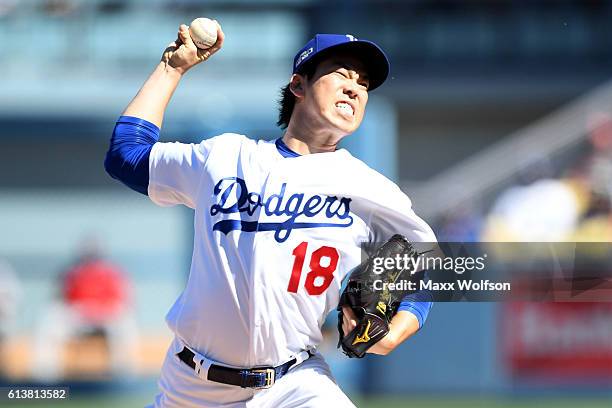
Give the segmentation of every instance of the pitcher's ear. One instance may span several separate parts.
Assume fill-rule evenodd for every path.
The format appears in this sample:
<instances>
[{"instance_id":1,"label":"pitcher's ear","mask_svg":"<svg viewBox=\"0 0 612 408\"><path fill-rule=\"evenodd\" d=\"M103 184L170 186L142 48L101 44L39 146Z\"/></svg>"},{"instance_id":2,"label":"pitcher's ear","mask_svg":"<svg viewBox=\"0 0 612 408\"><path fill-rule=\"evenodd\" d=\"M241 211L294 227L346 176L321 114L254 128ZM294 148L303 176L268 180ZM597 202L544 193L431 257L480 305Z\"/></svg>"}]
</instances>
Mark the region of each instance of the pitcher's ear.
<instances>
[{"instance_id":1,"label":"pitcher's ear","mask_svg":"<svg viewBox=\"0 0 612 408\"><path fill-rule=\"evenodd\" d=\"M290 89L293 94L298 98L303 97L304 95L304 77L298 74L293 74L290 81Z\"/></svg>"}]
</instances>

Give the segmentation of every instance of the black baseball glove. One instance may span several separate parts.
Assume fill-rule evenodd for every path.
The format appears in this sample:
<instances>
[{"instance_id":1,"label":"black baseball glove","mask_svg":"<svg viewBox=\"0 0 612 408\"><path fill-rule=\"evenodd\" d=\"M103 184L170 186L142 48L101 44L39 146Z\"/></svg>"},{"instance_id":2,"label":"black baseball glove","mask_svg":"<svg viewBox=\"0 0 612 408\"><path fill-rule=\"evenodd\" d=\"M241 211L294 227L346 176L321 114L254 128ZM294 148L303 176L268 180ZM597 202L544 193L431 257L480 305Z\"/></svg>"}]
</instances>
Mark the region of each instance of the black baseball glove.
<instances>
[{"instance_id":1,"label":"black baseball glove","mask_svg":"<svg viewBox=\"0 0 612 408\"><path fill-rule=\"evenodd\" d=\"M385 336L389 331L389 324L401 301L408 291L391 291L387 288L380 290L374 290L374 281L378 280L384 283L394 283L401 277L405 279L415 278L408 269L399 269L396 264L390 269L385 268L380 274L374 273L375 267L374 263L376 258L391 258L396 259L397 254L403 259L405 255L415 258L420 255L405 237L398 235L394 235L378 249L368 259L353 270L346 287L341 295L338 307L338 321L339 341L338 345L348 357L362 358L368 349ZM342 326L343 320L342 306L351 308L357 319L357 326L350 332L345 334ZM380 289L381 285L376 285Z\"/></svg>"}]
</instances>

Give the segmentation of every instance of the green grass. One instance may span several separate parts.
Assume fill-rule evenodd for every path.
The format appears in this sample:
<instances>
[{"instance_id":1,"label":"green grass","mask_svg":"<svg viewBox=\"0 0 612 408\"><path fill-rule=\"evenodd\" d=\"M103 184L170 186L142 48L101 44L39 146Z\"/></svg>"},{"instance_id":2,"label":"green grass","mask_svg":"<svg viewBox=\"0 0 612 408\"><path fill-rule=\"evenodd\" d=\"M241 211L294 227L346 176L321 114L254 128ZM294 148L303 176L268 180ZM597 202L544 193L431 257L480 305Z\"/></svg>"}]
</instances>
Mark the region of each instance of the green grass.
<instances>
[{"instance_id":1,"label":"green grass","mask_svg":"<svg viewBox=\"0 0 612 408\"><path fill-rule=\"evenodd\" d=\"M61 401L17 401L8 403L4 402L0 402L2 408L64 408L87 408L91 407L96 408L127 408L142 407L153 402L154 395L149 396L137 397L70 397L69 399Z\"/></svg>"}]
</instances>

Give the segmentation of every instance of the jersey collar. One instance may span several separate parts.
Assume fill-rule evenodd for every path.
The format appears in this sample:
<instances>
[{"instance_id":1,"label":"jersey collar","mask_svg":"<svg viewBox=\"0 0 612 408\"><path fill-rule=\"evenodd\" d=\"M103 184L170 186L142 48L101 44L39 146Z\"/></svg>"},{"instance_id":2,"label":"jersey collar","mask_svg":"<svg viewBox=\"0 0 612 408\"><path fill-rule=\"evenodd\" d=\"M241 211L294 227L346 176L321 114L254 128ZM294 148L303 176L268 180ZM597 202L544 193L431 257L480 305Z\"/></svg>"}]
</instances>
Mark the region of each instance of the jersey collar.
<instances>
[{"instance_id":1,"label":"jersey collar","mask_svg":"<svg viewBox=\"0 0 612 408\"><path fill-rule=\"evenodd\" d=\"M301 155L290 149L284 142L281 136L281 138L276 139L275 144L279 153L284 157L286 158L295 157L300 157Z\"/></svg>"}]
</instances>

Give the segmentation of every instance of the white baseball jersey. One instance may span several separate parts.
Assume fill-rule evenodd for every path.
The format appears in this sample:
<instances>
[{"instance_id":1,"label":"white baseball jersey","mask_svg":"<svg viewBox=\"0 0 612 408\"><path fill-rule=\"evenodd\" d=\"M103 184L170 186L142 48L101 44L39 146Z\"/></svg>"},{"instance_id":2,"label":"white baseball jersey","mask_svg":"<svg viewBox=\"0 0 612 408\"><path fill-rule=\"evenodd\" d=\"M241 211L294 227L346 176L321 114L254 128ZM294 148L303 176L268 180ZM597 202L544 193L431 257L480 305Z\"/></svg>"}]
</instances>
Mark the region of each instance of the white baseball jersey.
<instances>
[{"instance_id":1,"label":"white baseball jersey","mask_svg":"<svg viewBox=\"0 0 612 408\"><path fill-rule=\"evenodd\" d=\"M161 206L183 204L195 210L195 238L190 275L185 289L166 316L169 326L182 341L211 360L237 367L282 364L301 351L318 346L322 339L321 327L328 313L337 307L342 279L361 261L360 245L364 242L383 242L394 233L401 233L414 242L435 242L435 237L430 227L413 212L409 198L393 183L344 150L293 157L284 157L273 142L251 140L242 135L224 134L197 144L155 143L150 156L149 197Z\"/></svg>"}]
</instances>

